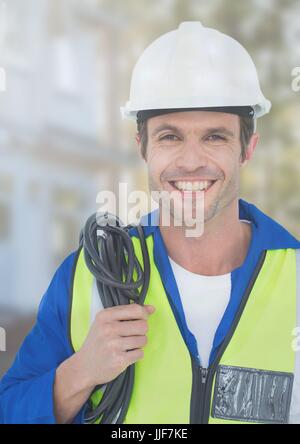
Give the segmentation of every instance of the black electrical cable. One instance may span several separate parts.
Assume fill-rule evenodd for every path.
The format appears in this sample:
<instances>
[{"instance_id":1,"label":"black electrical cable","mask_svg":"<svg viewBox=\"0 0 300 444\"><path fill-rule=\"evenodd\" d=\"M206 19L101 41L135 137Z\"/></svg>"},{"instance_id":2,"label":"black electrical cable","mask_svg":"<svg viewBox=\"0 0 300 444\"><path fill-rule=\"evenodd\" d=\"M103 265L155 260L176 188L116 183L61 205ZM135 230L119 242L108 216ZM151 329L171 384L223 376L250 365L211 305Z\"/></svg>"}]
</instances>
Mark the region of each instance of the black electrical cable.
<instances>
[{"instance_id":1,"label":"black electrical cable","mask_svg":"<svg viewBox=\"0 0 300 444\"><path fill-rule=\"evenodd\" d=\"M132 226L133 225L123 226L118 217L107 213L95 213L88 219L81 234L81 243L83 247L85 261L87 266L96 279L99 296L104 308L128 304L134 302L143 305L149 285L150 275L150 261L142 225ZM127 412L133 388L134 374L134 363L112 381L104 385L95 387L94 392L100 389L104 390L103 396L97 406L92 408L91 401L85 413L85 423L92 423L98 420L100 424L123 423ZM140 243L143 261L142 266L136 256L132 240L128 229L135 227Z\"/></svg>"}]
</instances>

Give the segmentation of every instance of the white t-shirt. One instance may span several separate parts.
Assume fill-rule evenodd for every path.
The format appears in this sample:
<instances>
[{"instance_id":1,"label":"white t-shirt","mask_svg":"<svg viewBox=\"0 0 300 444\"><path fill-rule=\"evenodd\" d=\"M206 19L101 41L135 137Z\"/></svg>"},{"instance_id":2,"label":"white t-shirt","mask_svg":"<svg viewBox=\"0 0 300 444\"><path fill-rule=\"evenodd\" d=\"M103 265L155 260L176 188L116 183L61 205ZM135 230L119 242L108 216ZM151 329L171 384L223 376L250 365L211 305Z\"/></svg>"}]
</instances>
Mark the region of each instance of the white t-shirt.
<instances>
[{"instance_id":1,"label":"white t-shirt","mask_svg":"<svg viewBox=\"0 0 300 444\"><path fill-rule=\"evenodd\" d=\"M195 337L198 347L198 353L202 367L207 368L209 363L209 356L211 351L215 333L218 327L229 302L231 291L231 273L215 276L209 276L201 275L190 272L177 264L169 257L181 299L188 328ZM243 220L243 222L250 223L249 221Z\"/></svg>"},{"instance_id":2,"label":"white t-shirt","mask_svg":"<svg viewBox=\"0 0 300 444\"><path fill-rule=\"evenodd\" d=\"M207 368L209 361L209 357L212 347L215 332L219 324L227 306L230 298L231 288L231 273L217 276L208 276L196 274L188 271L169 258L173 271L180 295L188 328L195 337L198 347L198 353L201 362L201 366Z\"/></svg>"}]
</instances>

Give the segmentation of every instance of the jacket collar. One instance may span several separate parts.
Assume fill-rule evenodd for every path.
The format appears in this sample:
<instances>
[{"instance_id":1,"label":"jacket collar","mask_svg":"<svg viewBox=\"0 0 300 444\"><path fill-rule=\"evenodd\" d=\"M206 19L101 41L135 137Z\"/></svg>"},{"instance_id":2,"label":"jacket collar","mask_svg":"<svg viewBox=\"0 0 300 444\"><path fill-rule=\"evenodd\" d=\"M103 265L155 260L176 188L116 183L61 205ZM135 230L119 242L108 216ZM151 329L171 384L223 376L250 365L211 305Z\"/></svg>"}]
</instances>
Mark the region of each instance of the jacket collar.
<instances>
[{"instance_id":1,"label":"jacket collar","mask_svg":"<svg viewBox=\"0 0 300 444\"><path fill-rule=\"evenodd\" d=\"M265 214L254 205L240 199L239 202L239 218L248 220L254 224L256 228L257 240L257 244L261 250L270 250L292 248L296 249L300 247L300 242L293 236L282 226L277 222Z\"/></svg>"}]
</instances>

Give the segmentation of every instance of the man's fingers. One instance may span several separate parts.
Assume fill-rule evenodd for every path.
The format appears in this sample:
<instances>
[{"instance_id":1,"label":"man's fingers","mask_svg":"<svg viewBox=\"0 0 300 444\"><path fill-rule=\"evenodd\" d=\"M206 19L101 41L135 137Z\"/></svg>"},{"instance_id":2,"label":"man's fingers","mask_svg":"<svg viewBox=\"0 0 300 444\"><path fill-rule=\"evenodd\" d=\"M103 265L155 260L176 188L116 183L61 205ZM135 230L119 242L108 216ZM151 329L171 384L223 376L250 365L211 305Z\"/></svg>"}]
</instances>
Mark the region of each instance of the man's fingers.
<instances>
[{"instance_id":1,"label":"man's fingers","mask_svg":"<svg viewBox=\"0 0 300 444\"><path fill-rule=\"evenodd\" d=\"M154 312L155 308L152 306L144 306L137 304L125 304L127 305L122 305L114 307L108 308L102 311L100 315L104 317L109 321L121 321L143 319L147 320L150 314Z\"/></svg>"},{"instance_id":2,"label":"man's fingers","mask_svg":"<svg viewBox=\"0 0 300 444\"><path fill-rule=\"evenodd\" d=\"M140 349L137 349L135 350L124 352L126 357L127 364L130 365L140 360L144 357L144 351Z\"/></svg>"},{"instance_id":3,"label":"man's fingers","mask_svg":"<svg viewBox=\"0 0 300 444\"><path fill-rule=\"evenodd\" d=\"M136 321L131 321L117 322L114 326L114 333L118 335L119 336L125 337L134 336L142 336L146 334L148 330L148 326L147 321L143 320L134 320Z\"/></svg>"},{"instance_id":4,"label":"man's fingers","mask_svg":"<svg viewBox=\"0 0 300 444\"><path fill-rule=\"evenodd\" d=\"M146 346L147 342L147 338L144 334L144 336L137 336L127 337L121 338L120 342L121 350L123 351L127 351L142 348Z\"/></svg>"}]
</instances>

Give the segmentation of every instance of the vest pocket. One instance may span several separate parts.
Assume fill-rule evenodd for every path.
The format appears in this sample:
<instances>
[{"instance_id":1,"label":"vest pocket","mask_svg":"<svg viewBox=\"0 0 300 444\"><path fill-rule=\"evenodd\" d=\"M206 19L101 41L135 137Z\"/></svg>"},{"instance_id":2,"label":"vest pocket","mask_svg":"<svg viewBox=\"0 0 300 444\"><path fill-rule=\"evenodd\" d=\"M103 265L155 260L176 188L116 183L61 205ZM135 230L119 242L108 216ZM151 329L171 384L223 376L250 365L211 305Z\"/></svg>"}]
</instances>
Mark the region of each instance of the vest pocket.
<instances>
[{"instance_id":1,"label":"vest pocket","mask_svg":"<svg viewBox=\"0 0 300 444\"><path fill-rule=\"evenodd\" d=\"M217 372L212 409L212 417L238 421L265 423L288 423L293 382L293 374L289 373L220 365Z\"/></svg>"}]
</instances>

